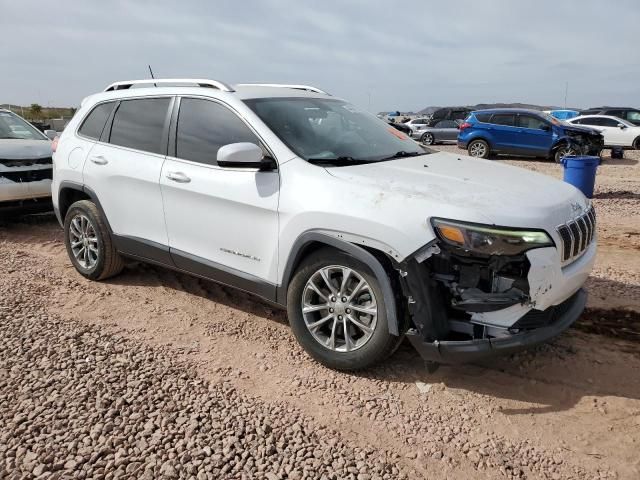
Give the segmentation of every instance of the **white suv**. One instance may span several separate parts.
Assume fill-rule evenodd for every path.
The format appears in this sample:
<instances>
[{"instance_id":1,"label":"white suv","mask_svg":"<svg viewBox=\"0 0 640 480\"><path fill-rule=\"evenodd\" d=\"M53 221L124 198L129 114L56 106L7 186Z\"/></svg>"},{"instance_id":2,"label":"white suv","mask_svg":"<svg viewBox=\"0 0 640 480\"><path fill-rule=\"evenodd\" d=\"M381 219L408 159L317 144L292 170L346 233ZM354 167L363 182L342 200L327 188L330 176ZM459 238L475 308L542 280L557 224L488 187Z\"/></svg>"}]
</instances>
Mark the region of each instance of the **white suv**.
<instances>
[{"instance_id":1,"label":"white suv","mask_svg":"<svg viewBox=\"0 0 640 480\"><path fill-rule=\"evenodd\" d=\"M64 231L69 258L81 275L98 281L121 272L124 257L150 262L233 286L286 308L293 333L310 355L324 364L337 369L361 369L387 358L406 335L425 359L440 362L465 361L538 343L557 335L579 317L587 298L581 287L592 269L596 251L595 216L589 201L574 187L543 175L502 164L427 150L374 116L316 88L297 85L229 85L213 80L160 80L118 82L86 99L60 138L54 157L53 202Z\"/></svg>"}]
</instances>

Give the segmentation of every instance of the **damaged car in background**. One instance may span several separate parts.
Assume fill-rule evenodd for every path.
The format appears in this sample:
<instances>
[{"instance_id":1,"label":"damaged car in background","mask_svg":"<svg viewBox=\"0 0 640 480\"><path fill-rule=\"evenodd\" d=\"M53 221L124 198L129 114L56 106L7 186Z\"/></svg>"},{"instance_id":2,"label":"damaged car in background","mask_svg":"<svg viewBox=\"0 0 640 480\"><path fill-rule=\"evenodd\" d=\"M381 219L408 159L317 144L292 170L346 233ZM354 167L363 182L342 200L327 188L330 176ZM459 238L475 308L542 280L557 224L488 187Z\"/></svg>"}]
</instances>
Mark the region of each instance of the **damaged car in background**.
<instances>
[{"instance_id":1,"label":"damaged car in background","mask_svg":"<svg viewBox=\"0 0 640 480\"><path fill-rule=\"evenodd\" d=\"M52 150L51 141L55 135L55 131L45 131L46 135L10 110L0 109L0 216L11 214L51 210Z\"/></svg>"},{"instance_id":2,"label":"damaged car in background","mask_svg":"<svg viewBox=\"0 0 640 480\"><path fill-rule=\"evenodd\" d=\"M334 369L349 370L370 367L391 355L406 336L425 359L438 362L473 361L493 354L511 352L548 340L569 327L583 311L587 296L582 287L592 269L596 253L596 216L590 201L573 186L531 171L465 156L429 150L374 116L313 86L247 83L233 86L212 79L156 79L119 82L86 99L60 138L54 157L53 199L71 263L86 279L103 280L121 272L125 258L147 261L239 288L286 309L295 338L313 358Z\"/></svg>"},{"instance_id":3,"label":"damaged car in background","mask_svg":"<svg viewBox=\"0 0 640 480\"><path fill-rule=\"evenodd\" d=\"M518 155L553 159L559 164L565 156L578 155L590 155L599 156L604 146L604 139L598 130L565 122L543 112L524 109L490 109L471 112L460 126L457 139L459 148L466 149L471 156L485 159L497 154Z\"/></svg>"}]
</instances>

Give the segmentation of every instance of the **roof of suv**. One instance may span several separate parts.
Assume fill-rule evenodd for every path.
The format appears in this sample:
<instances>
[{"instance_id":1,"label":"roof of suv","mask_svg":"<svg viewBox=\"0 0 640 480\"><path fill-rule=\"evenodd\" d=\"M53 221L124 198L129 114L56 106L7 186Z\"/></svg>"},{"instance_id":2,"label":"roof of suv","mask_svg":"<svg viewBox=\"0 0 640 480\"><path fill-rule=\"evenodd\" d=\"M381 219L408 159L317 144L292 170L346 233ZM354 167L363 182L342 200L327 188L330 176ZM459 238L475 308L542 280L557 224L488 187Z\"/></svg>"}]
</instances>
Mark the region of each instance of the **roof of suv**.
<instances>
[{"instance_id":1,"label":"roof of suv","mask_svg":"<svg viewBox=\"0 0 640 480\"><path fill-rule=\"evenodd\" d=\"M115 82L106 87L104 91L91 96L101 99L120 98L134 96L154 96L160 94L180 94L207 95L215 92L215 96L233 95L240 99L283 97L298 97L325 98L331 95L320 89L309 85L289 84L239 84L232 86L216 80L200 79L146 79L142 80L132 80Z\"/></svg>"},{"instance_id":2,"label":"roof of suv","mask_svg":"<svg viewBox=\"0 0 640 480\"><path fill-rule=\"evenodd\" d=\"M531 109L515 108L495 108L491 109L476 110L472 113L518 113L539 114L543 114L544 112L536 110Z\"/></svg>"}]
</instances>

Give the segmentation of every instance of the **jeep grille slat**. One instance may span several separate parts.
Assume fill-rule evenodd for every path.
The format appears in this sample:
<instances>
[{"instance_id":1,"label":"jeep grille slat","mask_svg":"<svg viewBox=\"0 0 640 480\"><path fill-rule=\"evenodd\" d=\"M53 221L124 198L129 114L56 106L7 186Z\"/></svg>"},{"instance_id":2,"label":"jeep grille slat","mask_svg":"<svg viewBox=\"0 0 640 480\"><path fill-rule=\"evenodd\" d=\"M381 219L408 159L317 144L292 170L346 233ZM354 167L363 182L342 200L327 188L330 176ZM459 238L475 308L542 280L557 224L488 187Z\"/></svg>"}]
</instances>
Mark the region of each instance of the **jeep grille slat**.
<instances>
[{"instance_id":1,"label":"jeep grille slat","mask_svg":"<svg viewBox=\"0 0 640 480\"><path fill-rule=\"evenodd\" d=\"M592 206L589 210L579 217L563 225L557 226L557 231L562 241L561 248L561 256L563 263L569 263L581 256L587 249L595 237L596 233L596 220L595 211Z\"/></svg>"}]
</instances>

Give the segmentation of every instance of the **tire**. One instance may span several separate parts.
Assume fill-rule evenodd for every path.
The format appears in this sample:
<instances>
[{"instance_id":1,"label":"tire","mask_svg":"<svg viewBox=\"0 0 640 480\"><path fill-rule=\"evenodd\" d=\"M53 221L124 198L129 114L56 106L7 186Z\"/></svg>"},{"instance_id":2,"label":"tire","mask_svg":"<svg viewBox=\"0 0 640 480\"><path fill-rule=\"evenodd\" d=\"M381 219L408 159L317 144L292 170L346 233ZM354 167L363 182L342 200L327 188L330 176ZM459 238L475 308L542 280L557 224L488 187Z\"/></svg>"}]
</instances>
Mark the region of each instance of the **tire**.
<instances>
[{"instance_id":1,"label":"tire","mask_svg":"<svg viewBox=\"0 0 640 480\"><path fill-rule=\"evenodd\" d=\"M93 280L104 280L121 272L124 267L124 261L115 248L105 220L94 203L88 200L81 200L72 204L66 214L64 224L64 237L66 249L72 263L78 272L86 278ZM81 244L71 245L79 240Z\"/></svg>"},{"instance_id":2,"label":"tire","mask_svg":"<svg viewBox=\"0 0 640 480\"><path fill-rule=\"evenodd\" d=\"M561 144L555 151L554 155L554 159L557 164L562 163L562 160L565 156L574 155L577 153L574 148L567 144Z\"/></svg>"},{"instance_id":3,"label":"tire","mask_svg":"<svg viewBox=\"0 0 640 480\"><path fill-rule=\"evenodd\" d=\"M422 135L421 140L420 138L421 143L428 145L432 145L435 144L434 134L427 132Z\"/></svg>"},{"instance_id":4,"label":"tire","mask_svg":"<svg viewBox=\"0 0 640 480\"><path fill-rule=\"evenodd\" d=\"M640 137L639 137L635 139L632 145L634 150L640 150Z\"/></svg>"},{"instance_id":5,"label":"tire","mask_svg":"<svg viewBox=\"0 0 640 480\"><path fill-rule=\"evenodd\" d=\"M336 250L323 248L313 253L304 260L294 275L289 285L287 297L287 307L289 322L296 339L310 356L327 367L338 370L357 370L367 368L379 363L385 359L397 348L403 338L389 334L386 312L386 307L378 280L365 264L342 252ZM322 272L326 275L335 291L335 296L331 294ZM316 310L303 313L303 305L316 307ZM359 324L371 328L369 333L355 325ZM309 328L308 324L322 321L316 328ZM342 284L346 271L348 280L342 291ZM359 291L354 287L362 281L367 285L361 287ZM375 316L362 310L375 311ZM319 291L325 296L326 302L317 292ZM347 336L344 329L345 321L347 325ZM350 302L348 297L355 294ZM358 308L359 312L348 308ZM310 287L312 282L317 289ZM349 341L344 341L348 335ZM347 298L347 302L340 301ZM349 319L356 319L355 323Z\"/></svg>"},{"instance_id":6,"label":"tire","mask_svg":"<svg viewBox=\"0 0 640 480\"><path fill-rule=\"evenodd\" d=\"M468 152L471 157L486 159L490 158L490 146L485 140L477 139L470 142L467 147Z\"/></svg>"}]
</instances>

